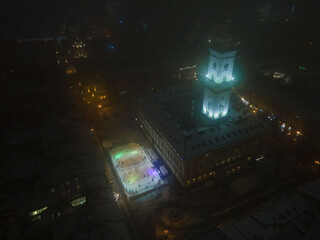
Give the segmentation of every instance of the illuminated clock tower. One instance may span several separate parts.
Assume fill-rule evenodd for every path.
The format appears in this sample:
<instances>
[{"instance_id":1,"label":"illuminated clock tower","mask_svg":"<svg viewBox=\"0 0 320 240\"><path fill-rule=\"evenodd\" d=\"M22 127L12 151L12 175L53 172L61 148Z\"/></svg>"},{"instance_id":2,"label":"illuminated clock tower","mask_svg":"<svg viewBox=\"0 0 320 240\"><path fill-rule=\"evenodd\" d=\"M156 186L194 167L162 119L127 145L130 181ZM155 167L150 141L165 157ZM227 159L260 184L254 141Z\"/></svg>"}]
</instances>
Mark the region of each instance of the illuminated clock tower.
<instances>
[{"instance_id":1,"label":"illuminated clock tower","mask_svg":"<svg viewBox=\"0 0 320 240\"><path fill-rule=\"evenodd\" d=\"M234 81L233 75L232 77L235 56L237 52L235 48L235 44L230 44L226 41L217 41L217 44L213 45L213 48L209 48L209 56L208 73L205 78L205 85L203 101L203 107L202 112L212 119L218 119L227 115L229 107L230 95L230 91Z\"/></svg>"}]
</instances>

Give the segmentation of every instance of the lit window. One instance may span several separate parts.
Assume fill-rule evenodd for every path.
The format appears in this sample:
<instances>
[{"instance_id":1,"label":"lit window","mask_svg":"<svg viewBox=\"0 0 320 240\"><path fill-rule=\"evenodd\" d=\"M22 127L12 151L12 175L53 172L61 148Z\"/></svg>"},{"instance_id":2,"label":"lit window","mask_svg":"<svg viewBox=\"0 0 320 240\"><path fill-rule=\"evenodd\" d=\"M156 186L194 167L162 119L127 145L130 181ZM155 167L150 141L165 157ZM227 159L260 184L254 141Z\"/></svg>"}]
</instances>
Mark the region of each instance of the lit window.
<instances>
[{"instance_id":1,"label":"lit window","mask_svg":"<svg viewBox=\"0 0 320 240\"><path fill-rule=\"evenodd\" d=\"M34 216L33 218L31 218L32 223L34 221L41 220L41 216L39 215L38 216Z\"/></svg>"},{"instance_id":2,"label":"lit window","mask_svg":"<svg viewBox=\"0 0 320 240\"><path fill-rule=\"evenodd\" d=\"M71 203L72 207L76 207L82 205L86 202L86 198L85 197L82 197L75 199L71 201Z\"/></svg>"},{"instance_id":3,"label":"lit window","mask_svg":"<svg viewBox=\"0 0 320 240\"><path fill-rule=\"evenodd\" d=\"M47 209L47 207L45 207L40 209L39 209L29 213L29 216L32 217L37 215L41 213Z\"/></svg>"}]
</instances>

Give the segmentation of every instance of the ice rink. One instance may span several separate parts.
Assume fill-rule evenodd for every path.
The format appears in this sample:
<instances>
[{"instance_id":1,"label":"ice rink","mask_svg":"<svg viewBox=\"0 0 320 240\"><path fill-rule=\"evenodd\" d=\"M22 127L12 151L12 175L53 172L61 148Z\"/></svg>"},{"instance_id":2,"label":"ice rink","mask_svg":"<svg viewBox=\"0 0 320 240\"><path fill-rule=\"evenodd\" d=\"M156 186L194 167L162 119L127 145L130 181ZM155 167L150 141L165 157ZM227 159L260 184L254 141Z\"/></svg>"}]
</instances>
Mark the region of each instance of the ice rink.
<instances>
[{"instance_id":1,"label":"ice rink","mask_svg":"<svg viewBox=\"0 0 320 240\"><path fill-rule=\"evenodd\" d=\"M130 143L130 144L117 147L111 150L110 154L112 158L112 162L116 169L119 177L126 192L128 197L135 196L151 190L156 187L162 184L162 181L157 171L153 166L148 156L139 144L135 143Z\"/></svg>"}]
</instances>

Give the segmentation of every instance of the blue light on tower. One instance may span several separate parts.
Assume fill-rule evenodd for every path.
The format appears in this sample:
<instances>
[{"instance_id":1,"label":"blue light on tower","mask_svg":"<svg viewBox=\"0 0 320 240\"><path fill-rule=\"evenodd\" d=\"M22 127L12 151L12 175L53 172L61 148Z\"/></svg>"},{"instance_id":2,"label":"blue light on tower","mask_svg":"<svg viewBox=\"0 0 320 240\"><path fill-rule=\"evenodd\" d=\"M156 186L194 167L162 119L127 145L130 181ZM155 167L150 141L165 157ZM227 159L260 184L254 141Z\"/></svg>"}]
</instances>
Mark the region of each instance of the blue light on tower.
<instances>
[{"instance_id":1,"label":"blue light on tower","mask_svg":"<svg viewBox=\"0 0 320 240\"><path fill-rule=\"evenodd\" d=\"M203 113L212 119L218 119L227 115L229 107L230 95L230 90L232 85L234 81L234 77L232 76L235 56L237 51L235 50L225 50L226 48L221 49L221 48L214 49L209 49L210 54L209 55L208 73L205 78L205 87L203 101Z\"/></svg>"}]
</instances>

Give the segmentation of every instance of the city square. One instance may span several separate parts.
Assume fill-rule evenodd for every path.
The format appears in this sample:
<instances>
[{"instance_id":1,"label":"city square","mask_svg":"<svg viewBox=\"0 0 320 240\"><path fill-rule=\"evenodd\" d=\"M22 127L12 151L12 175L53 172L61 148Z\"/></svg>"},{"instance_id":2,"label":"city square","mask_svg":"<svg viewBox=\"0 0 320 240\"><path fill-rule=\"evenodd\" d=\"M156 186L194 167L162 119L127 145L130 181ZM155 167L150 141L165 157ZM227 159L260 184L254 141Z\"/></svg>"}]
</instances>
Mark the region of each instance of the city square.
<instances>
[{"instance_id":1,"label":"city square","mask_svg":"<svg viewBox=\"0 0 320 240\"><path fill-rule=\"evenodd\" d=\"M140 195L151 191L163 183L156 168L152 164L148 156L144 150L139 144L135 143L130 143L130 144L117 147L111 150L110 152L112 163L116 170L118 176L121 181L123 187L128 198L137 197Z\"/></svg>"}]
</instances>

